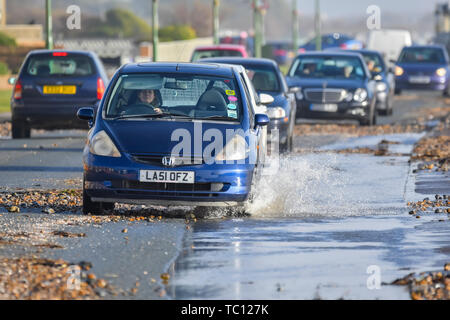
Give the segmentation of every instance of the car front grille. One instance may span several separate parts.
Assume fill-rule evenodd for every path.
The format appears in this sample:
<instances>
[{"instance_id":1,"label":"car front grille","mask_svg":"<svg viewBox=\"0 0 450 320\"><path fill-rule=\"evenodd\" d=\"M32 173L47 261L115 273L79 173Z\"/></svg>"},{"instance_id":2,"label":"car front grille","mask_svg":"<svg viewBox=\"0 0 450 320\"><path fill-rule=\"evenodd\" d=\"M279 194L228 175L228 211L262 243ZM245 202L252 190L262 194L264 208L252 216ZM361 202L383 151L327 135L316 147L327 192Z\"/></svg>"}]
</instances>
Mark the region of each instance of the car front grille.
<instances>
[{"instance_id":1,"label":"car front grille","mask_svg":"<svg viewBox=\"0 0 450 320\"><path fill-rule=\"evenodd\" d=\"M306 100L313 102L322 103L337 103L341 102L344 98L346 93L346 91L342 89L305 89L304 91Z\"/></svg>"},{"instance_id":2,"label":"car front grille","mask_svg":"<svg viewBox=\"0 0 450 320\"><path fill-rule=\"evenodd\" d=\"M162 155L140 154L131 154L132 159L137 162L142 163L148 164L156 166L168 167L189 166L196 165L200 165L205 163L202 157L173 157L174 164L168 165L163 165L163 157L172 157L169 155Z\"/></svg>"},{"instance_id":3,"label":"car front grille","mask_svg":"<svg viewBox=\"0 0 450 320\"><path fill-rule=\"evenodd\" d=\"M112 188L117 189L135 190L146 191L153 191L176 192L220 192L228 190L230 186L229 184L214 184L215 191L212 187L213 183L196 183L192 184L172 183L155 183L149 182L129 181L126 180L122 181L112 181Z\"/></svg>"}]
</instances>

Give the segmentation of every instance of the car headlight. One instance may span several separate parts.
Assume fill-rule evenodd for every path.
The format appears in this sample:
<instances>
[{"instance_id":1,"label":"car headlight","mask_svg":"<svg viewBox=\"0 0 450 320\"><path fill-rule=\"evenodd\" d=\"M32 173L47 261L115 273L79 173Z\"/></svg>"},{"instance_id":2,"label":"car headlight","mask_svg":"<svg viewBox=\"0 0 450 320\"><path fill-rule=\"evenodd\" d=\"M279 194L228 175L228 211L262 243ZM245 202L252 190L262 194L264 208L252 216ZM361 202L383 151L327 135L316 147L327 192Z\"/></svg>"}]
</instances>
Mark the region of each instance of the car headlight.
<instances>
[{"instance_id":1,"label":"car headlight","mask_svg":"<svg viewBox=\"0 0 450 320\"><path fill-rule=\"evenodd\" d=\"M447 72L445 68L440 68L436 70L436 74L439 76L445 76Z\"/></svg>"},{"instance_id":2,"label":"car headlight","mask_svg":"<svg viewBox=\"0 0 450 320\"><path fill-rule=\"evenodd\" d=\"M399 67L400 66L395 66L395 70L394 72L395 76L401 76L404 72L403 68Z\"/></svg>"},{"instance_id":3,"label":"car headlight","mask_svg":"<svg viewBox=\"0 0 450 320\"><path fill-rule=\"evenodd\" d=\"M270 118L274 119L283 118L287 115L286 114L285 110L281 107L269 107L267 110L267 114L269 117Z\"/></svg>"},{"instance_id":4,"label":"car headlight","mask_svg":"<svg viewBox=\"0 0 450 320\"><path fill-rule=\"evenodd\" d=\"M376 91L381 92L386 91L387 87L386 83L382 82L377 82L376 85Z\"/></svg>"},{"instance_id":5,"label":"car headlight","mask_svg":"<svg viewBox=\"0 0 450 320\"><path fill-rule=\"evenodd\" d=\"M345 91L343 94L344 100L347 102L349 102L353 100L353 93L349 91Z\"/></svg>"},{"instance_id":6,"label":"car headlight","mask_svg":"<svg viewBox=\"0 0 450 320\"><path fill-rule=\"evenodd\" d=\"M120 153L110 138L106 133L106 132L102 130L95 134L89 141L89 149L92 154L101 156L116 157L121 157Z\"/></svg>"},{"instance_id":7,"label":"car headlight","mask_svg":"<svg viewBox=\"0 0 450 320\"><path fill-rule=\"evenodd\" d=\"M247 158L249 154L249 149L248 145L243 136L236 134L225 146L216 156L216 161L226 161L243 160Z\"/></svg>"},{"instance_id":8,"label":"car headlight","mask_svg":"<svg viewBox=\"0 0 450 320\"><path fill-rule=\"evenodd\" d=\"M358 102L362 102L367 98L368 94L366 90L362 88L358 88L355 92L353 96L354 101Z\"/></svg>"}]
</instances>

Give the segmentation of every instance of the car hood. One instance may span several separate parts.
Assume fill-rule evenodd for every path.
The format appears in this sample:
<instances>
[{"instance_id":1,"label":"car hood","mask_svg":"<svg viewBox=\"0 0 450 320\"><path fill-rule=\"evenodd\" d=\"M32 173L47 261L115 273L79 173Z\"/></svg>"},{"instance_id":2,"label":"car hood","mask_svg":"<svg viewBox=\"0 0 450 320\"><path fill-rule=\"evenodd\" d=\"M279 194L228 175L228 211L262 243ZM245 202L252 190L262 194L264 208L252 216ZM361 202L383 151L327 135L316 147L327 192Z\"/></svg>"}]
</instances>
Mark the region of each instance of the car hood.
<instances>
[{"instance_id":1,"label":"car hood","mask_svg":"<svg viewBox=\"0 0 450 320\"><path fill-rule=\"evenodd\" d=\"M323 88L325 84L327 88L337 88L352 89L356 88L365 87L365 83L363 80L353 79L309 79L294 77L287 77L288 87L301 87L302 89L309 88Z\"/></svg>"},{"instance_id":2,"label":"car hood","mask_svg":"<svg viewBox=\"0 0 450 320\"><path fill-rule=\"evenodd\" d=\"M405 71L410 72L415 72L434 73L437 69L441 68L445 68L448 66L445 64L434 64L414 63L398 63L397 65L404 69Z\"/></svg>"},{"instance_id":3,"label":"car hood","mask_svg":"<svg viewBox=\"0 0 450 320\"><path fill-rule=\"evenodd\" d=\"M117 120L105 122L105 126L108 130L111 137L116 144L120 151L130 154L156 154L161 155L166 154L170 154L173 148L183 140L179 138L175 141L171 141L172 135L178 128L180 133L189 132L190 136L188 138L192 147L191 151L194 156L194 126L201 134L195 136L198 141L202 141L203 134L210 128L221 130L224 139L226 138L226 129L231 129L236 130L242 128L241 124L237 123L211 122L189 121L175 121L153 120ZM211 141L202 142L202 149L211 143Z\"/></svg>"}]
</instances>

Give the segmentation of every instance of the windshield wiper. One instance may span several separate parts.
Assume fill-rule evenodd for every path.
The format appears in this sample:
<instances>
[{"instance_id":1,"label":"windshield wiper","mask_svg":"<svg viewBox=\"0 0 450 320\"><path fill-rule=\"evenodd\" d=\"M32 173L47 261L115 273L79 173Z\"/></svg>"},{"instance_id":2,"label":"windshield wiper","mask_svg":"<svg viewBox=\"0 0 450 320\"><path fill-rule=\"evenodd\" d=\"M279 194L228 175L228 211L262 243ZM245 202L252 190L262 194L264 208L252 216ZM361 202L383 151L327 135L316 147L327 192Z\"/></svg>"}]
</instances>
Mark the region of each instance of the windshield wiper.
<instances>
[{"instance_id":1,"label":"windshield wiper","mask_svg":"<svg viewBox=\"0 0 450 320\"><path fill-rule=\"evenodd\" d=\"M225 116L207 116L209 117L204 117L194 118L197 120L217 120L234 121L238 121L238 119L232 118Z\"/></svg>"},{"instance_id":2,"label":"windshield wiper","mask_svg":"<svg viewBox=\"0 0 450 320\"><path fill-rule=\"evenodd\" d=\"M127 115L123 115L113 118L112 120L128 119L133 118L157 118L170 117L168 118L174 117L181 118L192 119L192 118L183 114L165 113L152 113L151 114L147 114Z\"/></svg>"}]
</instances>

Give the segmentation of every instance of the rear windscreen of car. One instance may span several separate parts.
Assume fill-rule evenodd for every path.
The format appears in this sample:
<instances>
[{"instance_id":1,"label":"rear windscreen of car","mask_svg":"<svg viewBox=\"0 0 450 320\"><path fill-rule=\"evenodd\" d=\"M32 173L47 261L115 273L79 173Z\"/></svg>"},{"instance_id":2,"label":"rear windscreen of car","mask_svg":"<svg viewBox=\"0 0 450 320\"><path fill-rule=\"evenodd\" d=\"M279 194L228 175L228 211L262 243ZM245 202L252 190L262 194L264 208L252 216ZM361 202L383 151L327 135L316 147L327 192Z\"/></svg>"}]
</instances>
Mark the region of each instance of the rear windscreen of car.
<instances>
[{"instance_id":1,"label":"rear windscreen of car","mask_svg":"<svg viewBox=\"0 0 450 320\"><path fill-rule=\"evenodd\" d=\"M165 74L153 73L151 74L137 74L123 75L117 80L109 99L105 113L107 118L113 118L127 116L137 117L159 112L169 115L189 117L193 119L220 118L226 121L236 121L240 119L241 111L241 105L240 96L235 79L210 76L206 76L191 74Z\"/></svg>"},{"instance_id":2,"label":"rear windscreen of car","mask_svg":"<svg viewBox=\"0 0 450 320\"><path fill-rule=\"evenodd\" d=\"M304 56L297 59L293 64L289 72L290 77L313 78L326 78L349 79L363 79L367 77L365 70L359 58L348 56Z\"/></svg>"},{"instance_id":3,"label":"rear windscreen of car","mask_svg":"<svg viewBox=\"0 0 450 320\"><path fill-rule=\"evenodd\" d=\"M201 50L203 51L198 51L194 52L192 59L192 61L196 61L200 59L218 57L224 57L228 56L233 57L242 57L242 53L240 51L230 50Z\"/></svg>"},{"instance_id":4,"label":"rear windscreen of car","mask_svg":"<svg viewBox=\"0 0 450 320\"><path fill-rule=\"evenodd\" d=\"M61 53L59 55L49 54L39 54L30 56L25 69L26 75L41 77L64 76L89 76L94 74L95 70L92 59L88 56L79 54Z\"/></svg>"},{"instance_id":5,"label":"rear windscreen of car","mask_svg":"<svg viewBox=\"0 0 450 320\"><path fill-rule=\"evenodd\" d=\"M442 50L438 48L407 48L402 51L398 61L404 63L440 63L445 64L445 58Z\"/></svg>"}]
</instances>

